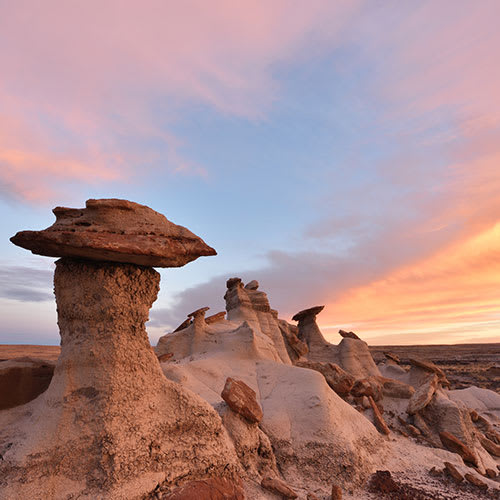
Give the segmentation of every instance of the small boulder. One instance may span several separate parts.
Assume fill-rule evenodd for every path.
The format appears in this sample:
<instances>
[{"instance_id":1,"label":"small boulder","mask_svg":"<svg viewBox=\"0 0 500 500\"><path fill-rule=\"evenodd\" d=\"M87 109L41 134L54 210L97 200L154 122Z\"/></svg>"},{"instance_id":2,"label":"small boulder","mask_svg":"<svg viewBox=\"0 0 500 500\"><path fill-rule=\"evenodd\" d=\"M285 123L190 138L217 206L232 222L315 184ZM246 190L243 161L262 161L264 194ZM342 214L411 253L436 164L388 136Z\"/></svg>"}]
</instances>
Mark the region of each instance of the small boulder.
<instances>
[{"instance_id":1,"label":"small boulder","mask_svg":"<svg viewBox=\"0 0 500 500\"><path fill-rule=\"evenodd\" d=\"M482 446L492 455L496 457L500 457L500 445L497 444L485 436L481 434L480 437L480 441Z\"/></svg>"},{"instance_id":2,"label":"small boulder","mask_svg":"<svg viewBox=\"0 0 500 500\"><path fill-rule=\"evenodd\" d=\"M248 290L257 290L259 287L259 283L257 280L253 280L246 284L244 288Z\"/></svg>"},{"instance_id":3,"label":"small boulder","mask_svg":"<svg viewBox=\"0 0 500 500\"><path fill-rule=\"evenodd\" d=\"M466 473L464 476L467 481L471 484L475 486L484 491L488 489L488 485L477 476L474 474L470 473Z\"/></svg>"},{"instance_id":4,"label":"small boulder","mask_svg":"<svg viewBox=\"0 0 500 500\"><path fill-rule=\"evenodd\" d=\"M408 403L407 413L410 415L413 415L427 406L431 400L436 390L438 382L438 378L436 374L432 373L424 383L418 387L414 394L411 397Z\"/></svg>"},{"instance_id":5,"label":"small boulder","mask_svg":"<svg viewBox=\"0 0 500 500\"><path fill-rule=\"evenodd\" d=\"M283 481L277 478L266 477L261 481L261 485L263 488L268 490L287 499L296 499L298 496L296 492L292 489Z\"/></svg>"},{"instance_id":6,"label":"small boulder","mask_svg":"<svg viewBox=\"0 0 500 500\"><path fill-rule=\"evenodd\" d=\"M164 500L229 500L245 500L245 495L242 486L234 481L216 477L199 480L191 481L177 488L166 496L160 497Z\"/></svg>"},{"instance_id":7,"label":"small boulder","mask_svg":"<svg viewBox=\"0 0 500 500\"><path fill-rule=\"evenodd\" d=\"M392 361L396 363L396 364L400 364L400 359L396 354L389 352L384 352L384 355L387 359Z\"/></svg>"},{"instance_id":8,"label":"small boulder","mask_svg":"<svg viewBox=\"0 0 500 500\"><path fill-rule=\"evenodd\" d=\"M496 479L497 475L498 475L496 471L492 469L488 468L485 471L486 476L491 479Z\"/></svg>"},{"instance_id":9,"label":"small boulder","mask_svg":"<svg viewBox=\"0 0 500 500\"><path fill-rule=\"evenodd\" d=\"M449 462L444 462L445 470L449 476L450 476L458 483L462 482L464 478L463 476L453 464Z\"/></svg>"},{"instance_id":10,"label":"small boulder","mask_svg":"<svg viewBox=\"0 0 500 500\"><path fill-rule=\"evenodd\" d=\"M368 397L373 412L375 425L379 432L385 435L390 435L390 430L385 421L378 407L375 402L371 396Z\"/></svg>"},{"instance_id":11,"label":"small boulder","mask_svg":"<svg viewBox=\"0 0 500 500\"><path fill-rule=\"evenodd\" d=\"M354 339L361 340L354 332L350 331L348 332L344 330L340 329L338 333L344 338L350 338Z\"/></svg>"},{"instance_id":12,"label":"small boulder","mask_svg":"<svg viewBox=\"0 0 500 500\"><path fill-rule=\"evenodd\" d=\"M478 460L474 452L464 443L451 433L445 431L438 434L444 446L449 450L460 455L464 461L474 465L476 467L478 467Z\"/></svg>"},{"instance_id":13,"label":"small boulder","mask_svg":"<svg viewBox=\"0 0 500 500\"><path fill-rule=\"evenodd\" d=\"M351 390L354 384L354 377L335 364L326 362L317 362L302 360L295 362L295 366L311 369L320 372L325 378L329 386L340 396L346 396Z\"/></svg>"},{"instance_id":14,"label":"small boulder","mask_svg":"<svg viewBox=\"0 0 500 500\"><path fill-rule=\"evenodd\" d=\"M416 367L431 373L435 373L438 377L438 381L441 385L449 387L450 384L443 370L433 363L429 361L416 358L409 358L409 361L412 366Z\"/></svg>"},{"instance_id":15,"label":"small boulder","mask_svg":"<svg viewBox=\"0 0 500 500\"><path fill-rule=\"evenodd\" d=\"M226 312L224 311L223 311L207 317L205 319L206 324L210 324L214 323L219 322L225 319Z\"/></svg>"},{"instance_id":16,"label":"small boulder","mask_svg":"<svg viewBox=\"0 0 500 500\"><path fill-rule=\"evenodd\" d=\"M336 484L332 484L331 500L342 500L342 490L339 485Z\"/></svg>"},{"instance_id":17,"label":"small boulder","mask_svg":"<svg viewBox=\"0 0 500 500\"><path fill-rule=\"evenodd\" d=\"M161 363L165 362L172 358L174 354L170 352L166 353L165 353L158 356L158 361Z\"/></svg>"},{"instance_id":18,"label":"small boulder","mask_svg":"<svg viewBox=\"0 0 500 500\"><path fill-rule=\"evenodd\" d=\"M252 423L257 423L261 421L263 416L262 408L257 401L255 391L242 381L228 377L226 380L224 388L221 394L222 399L226 402L231 409Z\"/></svg>"},{"instance_id":19,"label":"small boulder","mask_svg":"<svg viewBox=\"0 0 500 500\"><path fill-rule=\"evenodd\" d=\"M382 385L374 376L361 379L357 380L352 387L351 392L355 397L370 396L376 401L379 401L382 397Z\"/></svg>"},{"instance_id":20,"label":"small boulder","mask_svg":"<svg viewBox=\"0 0 500 500\"><path fill-rule=\"evenodd\" d=\"M382 379L382 388L383 396L386 397L401 399L409 399L415 394L415 389L411 386L403 382L394 379L388 378Z\"/></svg>"}]
</instances>

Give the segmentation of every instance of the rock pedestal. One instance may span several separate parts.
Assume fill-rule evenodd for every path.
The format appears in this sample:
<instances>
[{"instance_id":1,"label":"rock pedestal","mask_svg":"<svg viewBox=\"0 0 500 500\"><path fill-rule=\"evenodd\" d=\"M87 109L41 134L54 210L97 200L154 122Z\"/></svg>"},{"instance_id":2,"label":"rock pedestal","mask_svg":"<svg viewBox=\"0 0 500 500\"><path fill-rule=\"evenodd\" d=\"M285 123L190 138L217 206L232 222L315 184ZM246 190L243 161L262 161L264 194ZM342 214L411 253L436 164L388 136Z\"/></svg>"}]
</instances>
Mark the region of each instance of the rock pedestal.
<instances>
[{"instance_id":1,"label":"rock pedestal","mask_svg":"<svg viewBox=\"0 0 500 500\"><path fill-rule=\"evenodd\" d=\"M12 441L7 450L0 450L3 456L0 468L0 498L68 498L71 493L81 498L136 498L166 484L172 485L181 479L198 479L207 476L206 471L221 477L233 477L236 469L236 458L217 414L205 401L165 378L149 343L144 325L159 288L159 275L154 269L127 264L97 263L62 259L57 262L54 282L61 339L61 353L49 389L39 398L20 408L26 411L18 423L6 428L0 420L1 442Z\"/></svg>"},{"instance_id":2,"label":"rock pedestal","mask_svg":"<svg viewBox=\"0 0 500 500\"><path fill-rule=\"evenodd\" d=\"M160 275L150 266L179 267L203 255L216 254L199 237L147 207L123 200L88 200L85 209L55 208L55 224L43 231L23 231L11 239L14 243L42 255L64 257L57 262L54 282L61 342L61 352L49 388L33 401L0 414L0 498L19 499L142 499L169 492L181 483L217 476L220 480L237 478L240 467L234 449L218 415L206 401L163 376L159 363L150 346L145 327L150 309L158 294Z\"/></svg>"}]
</instances>

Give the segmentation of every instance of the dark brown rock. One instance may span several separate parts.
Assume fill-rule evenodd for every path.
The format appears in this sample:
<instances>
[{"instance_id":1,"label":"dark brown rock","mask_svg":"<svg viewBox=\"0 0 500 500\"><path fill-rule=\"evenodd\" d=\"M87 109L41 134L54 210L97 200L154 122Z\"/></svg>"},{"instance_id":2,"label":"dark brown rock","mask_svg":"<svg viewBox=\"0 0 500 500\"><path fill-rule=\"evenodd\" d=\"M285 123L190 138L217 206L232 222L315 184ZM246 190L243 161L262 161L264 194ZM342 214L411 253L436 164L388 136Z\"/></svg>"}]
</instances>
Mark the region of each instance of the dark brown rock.
<instances>
[{"instance_id":1,"label":"dark brown rock","mask_svg":"<svg viewBox=\"0 0 500 500\"><path fill-rule=\"evenodd\" d=\"M431 400L436 390L438 383L438 377L435 373L431 373L425 382L421 385L420 385L411 397L408 403L407 413L410 415L413 415L427 406Z\"/></svg>"},{"instance_id":2,"label":"dark brown rock","mask_svg":"<svg viewBox=\"0 0 500 500\"><path fill-rule=\"evenodd\" d=\"M280 495L285 498L296 499L298 496L296 492L292 489L283 481L279 479L275 478L265 477L261 482L261 486L265 489L269 490L278 495Z\"/></svg>"},{"instance_id":3,"label":"dark brown rock","mask_svg":"<svg viewBox=\"0 0 500 500\"><path fill-rule=\"evenodd\" d=\"M390 471L382 471L378 470L371 477L370 481L369 486L370 491L386 495L384 494L398 493L400 488L397 483L393 480Z\"/></svg>"},{"instance_id":4,"label":"dark brown rock","mask_svg":"<svg viewBox=\"0 0 500 500\"><path fill-rule=\"evenodd\" d=\"M496 479L497 475L498 475L496 471L492 469L488 468L485 471L486 476L491 479Z\"/></svg>"},{"instance_id":5,"label":"dark brown rock","mask_svg":"<svg viewBox=\"0 0 500 500\"><path fill-rule=\"evenodd\" d=\"M454 465L449 462L444 462L445 470L448 474L449 475L458 483L462 482L464 478L463 476Z\"/></svg>"},{"instance_id":6,"label":"dark brown rock","mask_svg":"<svg viewBox=\"0 0 500 500\"><path fill-rule=\"evenodd\" d=\"M205 313L211 308L209 307L202 307L188 314L188 318L193 318L194 321L197 318L205 318Z\"/></svg>"},{"instance_id":7,"label":"dark brown rock","mask_svg":"<svg viewBox=\"0 0 500 500\"><path fill-rule=\"evenodd\" d=\"M395 363L400 364L400 359L396 354L389 352L384 352L384 356L388 359L395 362Z\"/></svg>"},{"instance_id":8,"label":"dark brown rock","mask_svg":"<svg viewBox=\"0 0 500 500\"><path fill-rule=\"evenodd\" d=\"M471 484L475 486L484 491L488 489L488 485L477 476L472 473L466 473L464 476L467 481Z\"/></svg>"},{"instance_id":9,"label":"dark brown rock","mask_svg":"<svg viewBox=\"0 0 500 500\"><path fill-rule=\"evenodd\" d=\"M483 447L492 455L498 457L500 457L500 445L497 444L485 436L481 434L480 437L480 441Z\"/></svg>"},{"instance_id":10,"label":"dark brown rock","mask_svg":"<svg viewBox=\"0 0 500 500\"><path fill-rule=\"evenodd\" d=\"M363 379L357 380L354 384L351 390L352 395L356 397L371 396L375 401L379 401L382 397L382 384L378 381L376 377L372 376Z\"/></svg>"},{"instance_id":11,"label":"dark brown rock","mask_svg":"<svg viewBox=\"0 0 500 500\"><path fill-rule=\"evenodd\" d=\"M414 366L435 374L438 376L438 381L441 385L445 386L449 386L450 384L443 370L433 363L429 361L416 358L409 358L410 364Z\"/></svg>"},{"instance_id":12,"label":"dark brown rock","mask_svg":"<svg viewBox=\"0 0 500 500\"><path fill-rule=\"evenodd\" d=\"M174 331L175 332L181 331L182 330L186 328L192 323L192 319L191 318L187 318L184 322L179 325Z\"/></svg>"},{"instance_id":13,"label":"dark brown rock","mask_svg":"<svg viewBox=\"0 0 500 500\"><path fill-rule=\"evenodd\" d=\"M165 353L158 356L158 359L160 363L165 362L172 358L174 354L169 352L170 353Z\"/></svg>"},{"instance_id":14,"label":"dark brown rock","mask_svg":"<svg viewBox=\"0 0 500 500\"><path fill-rule=\"evenodd\" d=\"M311 308L310 308L300 311L293 316L291 320L296 321L300 322L306 318L313 317L315 317L323 310L325 306L316 306Z\"/></svg>"},{"instance_id":15,"label":"dark brown rock","mask_svg":"<svg viewBox=\"0 0 500 500\"><path fill-rule=\"evenodd\" d=\"M413 387L403 382L394 379L386 378L381 378L383 396L388 397L402 399L409 399L414 395L415 391Z\"/></svg>"},{"instance_id":16,"label":"dark brown rock","mask_svg":"<svg viewBox=\"0 0 500 500\"><path fill-rule=\"evenodd\" d=\"M54 371L54 363L49 361L35 358L25 357L11 359L11 360L0 362L0 410L22 405L34 399L46 390L51 382Z\"/></svg>"},{"instance_id":17,"label":"dark brown rock","mask_svg":"<svg viewBox=\"0 0 500 500\"><path fill-rule=\"evenodd\" d=\"M316 495L312 493L308 493L306 499L307 500L319 500L319 499Z\"/></svg>"},{"instance_id":18,"label":"dark brown rock","mask_svg":"<svg viewBox=\"0 0 500 500\"><path fill-rule=\"evenodd\" d=\"M342 490L339 485L336 484L332 484L331 500L342 500Z\"/></svg>"},{"instance_id":19,"label":"dark brown rock","mask_svg":"<svg viewBox=\"0 0 500 500\"><path fill-rule=\"evenodd\" d=\"M242 486L235 481L222 478L207 478L207 479L192 481L177 488L173 491L162 498L162 500L245 500L245 495Z\"/></svg>"},{"instance_id":20,"label":"dark brown rock","mask_svg":"<svg viewBox=\"0 0 500 500\"><path fill-rule=\"evenodd\" d=\"M261 407L257 401L255 391L242 381L233 379L229 377L227 379L223 390L221 396L231 409L252 423L257 423L261 421L263 414Z\"/></svg>"},{"instance_id":21,"label":"dark brown rock","mask_svg":"<svg viewBox=\"0 0 500 500\"><path fill-rule=\"evenodd\" d=\"M360 340L360 338L353 332L352 331L348 332L341 329L340 329L338 333L344 338L350 338Z\"/></svg>"},{"instance_id":22,"label":"dark brown rock","mask_svg":"<svg viewBox=\"0 0 500 500\"><path fill-rule=\"evenodd\" d=\"M206 324L210 324L215 323L221 321L225 319L226 312L224 311L223 311L207 317L205 319Z\"/></svg>"},{"instance_id":23,"label":"dark brown rock","mask_svg":"<svg viewBox=\"0 0 500 500\"><path fill-rule=\"evenodd\" d=\"M325 378L328 384L335 392L341 396L345 396L348 395L354 384L354 377L335 364L326 362L316 362L304 360L296 361L294 366L311 369L320 372Z\"/></svg>"},{"instance_id":24,"label":"dark brown rock","mask_svg":"<svg viewBox=\"0 0 500 500\"><path fill-rule=\"evenodd\" d=\"M464 461L472 464L478 468L478 461L476 456L474 452L464 443L451 433L447 432L440 432L439 436L443 444L447 449L460 455Z\"/></svg>"},{"instance_id":25,"label":"dark brown rock","mask_svg":"<svg viewBox=\"0 0 500 500\"><path fill-rule=\"evenodd\" d=\"M79 209L56 207L53 211L57 222L43 231L20 231L10 240L15 244L32 251L32 253L52 257L67 257L87 259L98 261L108 261L156 267L179 267L202 256L216 255L215 250L205 244L203 240L184 227L175 224L169 221L161 214L146 206L125 200L113 199L88 199L85 208Z\"/></svg>"},{"instance_id":26,"label":"dark brown rock","mask_svg":"<svg viewBox=\"0 0 500 500\"><path fill-rule=\"evenodd\" d=\"M442 475L442 471L439 470L435 468L437 467L432 467L429 471L429 475L433 476L434 477L440 477Z\"/></svg>"},{"instance_id":27,"label":"dark brown rock","mask_svg":"<svg viewBox=\"0 0 500 500\"><path fill-rule=\"evenodd\" d=\"M378 407L372 397L368 396L369 401L374 415L374 421L375 425L379 432L385 435L390 435L390 430L385 421Z\"/></svg>"},{"instance_id":28,"label":"dark brown rock","mask_svg":"<svg viewBox=\"0 0 500 500\"><path fill-rule=\"evenodd\" d=\"M241 278L235 277L234 278L230 278L226 281L226 285L229 290L235 286L242 286L242 282Z\"/></svg>"}]
</instances>

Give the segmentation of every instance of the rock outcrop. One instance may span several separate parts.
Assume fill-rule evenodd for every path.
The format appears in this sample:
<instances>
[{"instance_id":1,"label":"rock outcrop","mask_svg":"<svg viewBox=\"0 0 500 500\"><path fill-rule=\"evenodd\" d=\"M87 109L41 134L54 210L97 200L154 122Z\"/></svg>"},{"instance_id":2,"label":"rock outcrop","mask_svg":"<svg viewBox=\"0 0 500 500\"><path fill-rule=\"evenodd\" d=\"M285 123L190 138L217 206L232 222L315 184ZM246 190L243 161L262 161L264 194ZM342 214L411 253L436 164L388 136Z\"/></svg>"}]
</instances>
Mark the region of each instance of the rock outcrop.
<instances>
[{"instance_id":1,"label":"rock outcrop","mask_svg":"<svg viewBox=\"0 0 500 500\"><path fill-rule=\"evenodd\" d=\"M290 364L291 362L285 346L279 325L276 311L271 309L267 295L263 292L258 290L258 284L256 281L250 282L250 288L244 287L240 278L232 278L227 281L227 290L224 298L226 302L227 320L239 322L245 321L252 327L261 331L271 339L281 360L285 363Z\"/></svg>"},{"instance_id":2,"label":"rock outcrop","mask_svg":"<svg viewBox=\"0 0 500 500\"><path fill-rule=\"evenodd\" d=\"M123 263L82 260L66 258L57 261L54 282L61 342L61 352L49 388L39 397L27 404L0 414L0 497L16 499L103 498L107 499L140 498L159 490L167 492L179 483L215 477L232 481L238 478L240 467L234 448L219 416L206 401L177 384L163 377L159 363L150 346L144 326L159 289L160 275L152 268ZM80 241L85 241L85 253L94 242L97 250L92 257L101 256L101 251L112 252L117 240L106 230L107 224L116 230L125 210L131 218L132 227L153 228L162 217L149 209L122 201L88 201L89 212L55 209L59 217L56 229L41 237L37 233L20 237L22 242L35 242L32 248L43 253L67 255L77 240L63 235L78 222L99 223L95 234L91 225L77 225ZM169 245L155 242L139 249L133 234L126 253L119 244L115 254L121 259L133 252L156 262L181 264L182 260L197 258L192 248L181 256L174 245L172 259L168 257ZM140 224L139 215L152 218ZM184 231L171 233L183 237ZM42 246L48 241L52 243L46 248Z\"/></svg>"}]
</instances>

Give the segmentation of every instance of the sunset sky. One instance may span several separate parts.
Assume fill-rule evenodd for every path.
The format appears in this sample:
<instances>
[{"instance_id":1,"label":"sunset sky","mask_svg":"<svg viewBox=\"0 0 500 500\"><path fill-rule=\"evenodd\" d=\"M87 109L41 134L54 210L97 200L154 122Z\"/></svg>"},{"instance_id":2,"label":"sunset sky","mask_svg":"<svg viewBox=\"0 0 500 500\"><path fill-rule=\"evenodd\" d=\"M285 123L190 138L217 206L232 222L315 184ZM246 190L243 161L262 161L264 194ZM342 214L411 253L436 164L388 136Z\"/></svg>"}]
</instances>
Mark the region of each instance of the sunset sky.
<instances>
[{"instance_id":1,"label":"sunset sky","mask_svg":"<svg viewBox=\"0 0 500 500\"><path fill-rule=\"evenodd\" d=\"M217 257L202 258L182 268L162 270L161 291L147 326L152 341L179 324L190 311L209 304L212 313L222 310L226 278L257 279L282 318L289 320L298 310L325 303L318 322L329 340L338 343L338 328L351 329L372 344L500 342L500 2L496 0L380 1L253 0L249 1L17 1L0 0L0 200L2 217L0 237L0 343L58 344L59 340L52 287L53 259L35 256L11 244L8 239L19 230L44 228L54 223L53 206L83 207L87 198L123 198L143 203L196 233L219 252Z\"/></svg>"}]
</instances>

